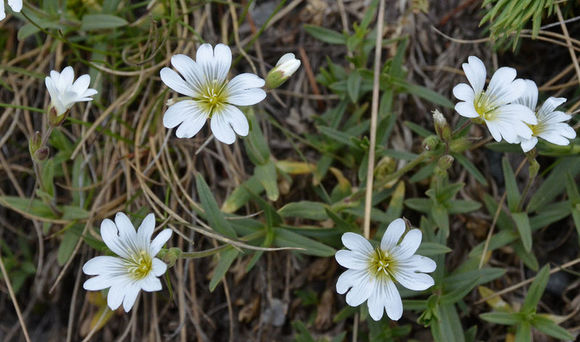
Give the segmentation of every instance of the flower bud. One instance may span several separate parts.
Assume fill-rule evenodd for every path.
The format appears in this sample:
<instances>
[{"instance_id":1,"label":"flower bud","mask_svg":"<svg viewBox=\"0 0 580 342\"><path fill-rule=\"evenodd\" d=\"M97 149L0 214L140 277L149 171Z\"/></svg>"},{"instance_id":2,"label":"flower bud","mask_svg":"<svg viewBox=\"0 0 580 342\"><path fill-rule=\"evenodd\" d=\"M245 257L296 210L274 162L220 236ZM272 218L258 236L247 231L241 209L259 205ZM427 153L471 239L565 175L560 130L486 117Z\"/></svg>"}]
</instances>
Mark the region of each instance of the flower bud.
<instances>
[{"instance_id":1,"label":"flower bud","mask_svg":"<svg viewBox=\"0 0 580 342\"><path fill-rule=\"evenodd\" d=\"M445 118L441 112L439 110L435 109L436 110L432 111L435 129L436 132L439 137L444 141L448 141L451 137L451 130Z\"/></svg>"},{"instance_id":2,"label":"flower bud","mask_svg":"<svg viewBox=\"0 0 580 342\"><path fill-rule=\"evenodd\" d=\"M296 59L294 53L287 53L280 58L276 65L268 74L266 78L266 87L269 89L273 89L277 88L285 82L288 78L294 74L301 64L300 60Z\"/></svg>"},{"instance_id":3,"label":"flower bud","mask_svg":"<svg viewBox=\"0 0 580 342\"><path fill-rule=\"evenodd\" d=\"M45 146L43 146L34 152L33 157L34 159L38 161L42 161L46 160L49 154L49 148Z\"/></svg>"},{"instance_id":4,"label":"flower bud","mask_svg":"<svg viewBox=\"0 0 580 342\"><path fill-rule=\"evenodd\" d=\"M36 131L29 140L29 150L31 154L35 153L41 146L42 144L42 140L41 133L38 131Z\"/></svg>"},{"instance_id":5,"label":"flower bud","mask_svg":"<svg viewBox=\"0 0 580 342\"><path fill-rule=\"evenodd\" d=\"M180 258L183 252L179 248L173 247L168 249L163 249L159 252L157 256L163 260L167 265L168 267L172 267L176 264L176 260Z\"/></svg>"},{"instance_id":6,"label":"flower bud","mask_svg":"<svg viewBox=\"0 0 580 342\"><path fill-rule=\"evenodd\" d=\"M435 135L430 135L423 140L423 148L428 151L430 151L436 148L440 141L438 137Z\"/></svg>"},{"instance_id":7,"label":"flower bud","mask_svg":"<svg viewBox=\"0 0 580 342\"><path fill-rule=\"evenodd\" d=\"M446 154L446 155L441 156L438 161L438 165L437 165L441 170L445 170L449 169L452 165L454 161L454 158L450 155Z\"/></svg>"}]
</instances>

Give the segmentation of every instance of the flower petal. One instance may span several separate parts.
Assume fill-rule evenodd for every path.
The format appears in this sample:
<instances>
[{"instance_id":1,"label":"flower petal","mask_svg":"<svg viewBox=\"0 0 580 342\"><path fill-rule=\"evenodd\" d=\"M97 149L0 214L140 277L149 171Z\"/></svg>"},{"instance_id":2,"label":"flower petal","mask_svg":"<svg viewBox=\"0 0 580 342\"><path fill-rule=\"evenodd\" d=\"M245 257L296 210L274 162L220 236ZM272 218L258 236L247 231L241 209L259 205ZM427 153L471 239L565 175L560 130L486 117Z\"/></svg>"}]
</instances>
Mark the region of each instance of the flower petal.
<instances>
[{"instance_id":1,"label":"flower petal","mask_svg":"<svg viewBox=\"0 0 580 342\"><path fill-rule=\"evenodd\" d=\"M72 89L77 95L81 95L82 94L87 90L90 83L90 77L88 74L84 74L79 77L72 85Z\"/></svg>"},{"instance_id":2,"label":"flower petal","mask_svg":"<svg viewBox=\"0 0 580 342\"><path fill-rule=\"evenodd\" d=\"M337 293L342 294L346 293L350 288L357 284L367 271L365 270L360 270L348 269L340 275L337 281L336 286Z\"/></svg>"},{"instance_id":3,"label":"flower petal","mask_svg":"<svg viewBox=\"0 0 580 342\"><path fill-rule=\"evenodd\" d=\"M382 238L380 246L382 250L387 251L391 251L397 244L405 231L406 227L405 220L398 218L390 223L385 232Z\"/></svg>"},{"instance_id":4,"label":"flower petal","mask_svg":"<svg viewBox=\"0 0 580 342\"><path fill-rule=\"evenodd\" d=\"M116 310L122 303L125 296L126 290L129 283L125 282L123 283L118 283L112 286L109 290L107 298L107 304L111 310Z\"/></svg>"},{"instance_id":5,"label":"flower petal","mask_svg":"<svg viewBox=\"0 0 580 342\"><path fill-rule=\"evenodd\" d=\"M89 275L110 274L114 274L118 270L124 268L123 260L121 258L110 256L98 256L91 259L84 264L82 269L85 274Z\"/></svg>"},{"instance_id":6,"label":"flower petal","mask_svg":"<svg viewBox=\"0 0 580 342\"><path fill-rule=\"evenodd\" d=\"M114 222L109 219L106 219L102 221L100 230L102 239L109 249L119 256L123 258L129 258L128 252L123 242L118 234L118 229Z\"/></svg>"},{"instance_id":7,"label":"flower petal","mask_svg":"<svg viewBox=\"0 0 580 342\"><path fill-rule=\"evenodd\" d=\"M179 76L176 72L169 68L165 67L160 71L160 75L162 82L173 90L181 94L192 97L196 94L189 84L184 81L184 79Z\"/></svg>"},{"instance_id":8,"label":"flower petal","mask_svg":"<svg viewBox=\"0 0 580 342\"><path fill-rule=\"evenodd\" d=\"M127 286L125 290L125 295L123 301L123 307L125 312L129 312L134 305L138 296L140 291L140 287L139 286L135 284L130 284L132 285Z\"/></svg>"},{"instance_id":9,"label":"flower petal","mask_svg":"<svg viewBox=\"0 0 580 342\"><path fill-rule=\"evenodd\" d=\"M161 276L162 275L166 272L167 268L167 265L161 260L157 258L153 258L152 263L152 273L157 277Z\"/></svg>"},{"instance_id":10,"label":"flower petal","mask_svg":"<svg viewBox=\"0 0 580 342\"><path fill-rule=\"evenodd\" d=\"M60 75L59 79L57 83L57 86L60 92L65 92L69 86L71 86L73 82L74 76L74 71L72 67L70 66L66 66L62 71Z\"/></svg>"},{"instance_id":11,"label":"flower petal","mask_svg":"<svg viewBox=\"0 0 580 342\"><path fill-rule=\"evenodd\" d=\"M455 109L459 115L469 118L476 118L480 117L480 116L475 109L474 104L473 102L459 102L455 105Z\"/></svg>"},{"instance_id":12,"label":"flower petal","mask_svg":"<svg viewBox=\"0 0 580 342\"><path fill-rule=\"evenodd\" d=\"M189 119L198 115L200 111L198 104L192 100L183 100L169 106L163 117L163 123L164 127L169 128L173 128L177 126L183 122Z\"/></svg>"},{"instance_id":13,"label":"flower petal","mask_svg":"<svg viewBox=\"0 0 580 342\"><path fill-rule=\"evenodd\" d=\"M350 291L346 295L346 300L347 304L354 307L360 305L370 297L374 288L376 282L375 278L369 276L368 272L361 272L359 275L361 276L358 281L354 283Z\"/></svg>"},{"instance_id":14,"label":"flower petal","mask_svg":"<svg viewBox=\"0 0 580 342\"><path fill-rule=\"evenodd\" d=\"M152 242L150 246L150 256L153 257L157 255L163 246L170 238L172 234L172 230L168 228L167 228L158 234Z\"/></svg>"},{"instance_id":15,"label":"flower petal","mask_svg":"<svg viewBox=\"0 0 580 342\"><path fill-rule=\"evenodd\" d=\"M8 0L8 3L11 8L14 12L20 12L22 8L22 0Z\"/></svg>"},{"instance_id":16,"label":"flower petal","mask_svg":"<svg viewBox=\"0 0 580 342\"><path fill-rule=\"evenodd\" d=\"M143 220L140 225L137 231L137 239L141 248L145 250L149 247L151 240L152 235L156 225L155 221L155 217L153 213L149 213Z\"/></svg>"},{"instance_id":17,"label":"flower petal","mask_svg":"<svg viewBox=\"0 0 580 342\"><path fill-rule=\"evenodd\" d=\"M436 265L435 261L427 257L419 255L414 255L410 258L405 260L400 261L397 265L400 269L409 270L423 272L432 272L436 269Z\"/></svg>"},{"instance_id":18,"label":"flower petal","mask_svg":"<svg viewBox=\"0 0 580 342\"><path fill-rule=\"evenodd\" d=\"M191 138L197 134L201 130L205 124L207 120L207 116L200 111L194 115L183 122L178 128L175 135L179 138Z\"/></svg>"},{"instance_id":19,"label":"flower petal","mask_svg":"<svg viewBox=\"0 0 580 342\"><path fill-rule=\"evenodd\" d=\"M123 212L118 212L115 217L115 223L119 231L119 235L124 242L135 242L137 238L137 234L135 229L132 223L128 217Z\"/></svg>"},{"instance_id":20,"label":"flower petal","mask_svg":"<svg viewBox=\"0 0 580 342\"><path fill-rule=\"evenodd\" d=\"M415 291L422 291L427 289L434 285L434 281L432 277L424 273L419 273L412 271L402 269L398 269L394 274L395 279L403 286L408 289Z\"/></svg>"},{"instance_id":21,"label":"flower petal","mask_svg":"<svg viewBox=\"0 0 580 342\"><path fill-rule=\"evenodd\" d=\"M228 102L235 105L243 106L252 105L260 102L267 96L264 90L259 88L264 87L265 81L256 75L249 73L245 73L236 76L227 84Z\"/></svg>"},{"instance_id":22,"label":"flower petal","mask_svg":"<svg viewBox=\"0 0 580 342\"><path fill-rule=\"evenodd\" d=\"M551 113L555 111L556 108L566 102L566 98L561 98L549 97L542 105L537 114L540 121L545 121L546 117Z\"/></svg>"},{"instance_id":23,"label":"flower petal","mask_svg":"<svg viewBox=\"0 0 580 342\"><path fill-rule=\"evenodd\" d=\"M536 84L533 80L524 80L525 87L523 92L521 96L514 101L514 103L521 104L529 108L535 112L537 104L538 94L538 89Z\"/></svg>"},{"instance_id":24,"label":"flower petal","mask_svg":"<svg viewBox=\"0 0 580 342\"><path fill-rule=\"evenodd\" d=\"M236 139L236 135L234 131L230 125L226 120L225 116L215 113L210 120L210 127L214 135L217 139L223 143L228 144L234 143Z\"/></svg>"},{"instance_id":25,"label":"flower petal","mask_svg":"<svg viewBox=\"0 0 580 342\"><path fill-rule=\"evenodd\" d=\"M0 1L0 20L2 20L6 18L4 3L4 1Z\"/></svg>"},{"instance_id":26,"label":"flower petal","mask_svg":"<svg viewBox=\"0 0 580 342\"><path fill-rule=\"evenodd\" d=\"M161 282L157 277L152 274L150 274L150 275L139 281L139 284L140 288L147 292L161 291L162 287Z\"/></svg>"},{"instance_id":27,"label":"flower petal","mask_svg":"<svg viewBox=\"0 0 580 342\"><path fill-rule=\"evenodd\" d=\"M516 73L515 69L508 67L502 67L494 74L486 91L486 94L492 99L495 106L499 106L510 103L521 97L526 89L526 82L522 79L515 79Z\"/></svg>"},{"instance_id":28,"label":"flower petal","mask_svg":"<svg viewBox=\"0 0 580 342\"><path fill-rule=\"evenodd\" d=\"M372 254L373 250L372 246L369 241L360 235L355 233L348 232L343 234L341 239L345 247L353 251L359 252L363 254Z\"/></svg>"},{"instance_id":29,"label":"flower petal","mask_svg":"<svg viewBox=\"0 0 580 342\"><path fill-rule=\"evenodd\" d=\"M400 244L393 250L394 257L398 260L404 260L410 258L417 250L421 242L422 236L422 232L418 229L411 229L404 237Z\"/></svg>"},{"instance_id":30,"label":"flower petal","mask_svg":"<svg viewBox=\"0 0 580 342\"><path fill-rule=\"evenodd\" d=\"M286 53L279 59L276 65L277 66L281 65L287 62L291 61L295 59L295 55L292 53Z\"/></svg>"},{"instance_id":31,"label":"flower petal","mask_svg":"<svg viewBox=\"0 0 580 342\"><path fill-rule=\"evenodd\" d=\"M342 250L336 251L335 257L336 261L342 266L351 269L355 269L360 270L367 269L369 265L369 256L356 251Z\"/></svg>"},{"instance_id":32,"label":"flower petal","mask_svg":"<svg viewBox=\"0 0 580 342\"><path fill-rule=\"evenodd\" d=\"M403 309L402 301L399 293L394 282L388 281L384 283L385 285L385 298L386 296L385 306L388 317L392 320L396 321L400 319L402 315Z\"/></svg>"},{"instance_id":33,"label":"flower petal","mask_svg":"<svg viewBox=\"0 0 580 342\"><path fill-rule=\"evenodd\" d=\"M473 102L475 98L475 94L472 88L468 85L464 83L460 83L453 88L453 95L458 99L462 101L469 102Z\"/></svg>"},{"instance_id":34,"label":"flower petal","mask_svg":"<svg viewBox=\"0 0 580 342\"><path fill-rule=\"evenodd\" d=\"M183 54L178 54L171 57L171 63L176 70L182 75L189 86L191 88L197 93L199 93L205 83L203 72L198 64L194 61L190 57Z\"/></svg>"},{"instance_id":35,"label":"flower petal","mask_svg":"<svg viewBox=\"0 0 580 342\"><path fill-rule=\"evenodd\" d=\"M469 82L473 86L474 93L478 94L478 93L482 92L485 84L486 76L486 70L485 66L482 61L478 58L474 56L470 56L468 59L468 63L463 63L462 67Z\"/></svg>"},{"instance_id":36,"label":"flower petal","mask_svg":"<svg viewBox=\"0 0 580 342\"><path fill-rule=\"evenodd\" d=\"M384 285L384 281L376 281L375 284L375 288L372 293L368 300L367 304L371 318L376 321L379 321L382 317L385 311L385 305L387 301L386 290L386 286Z\"/></svg>"},{"instance_id":37,"label":"flower petal","mask_svg":"<svg viewBox=\"0 0 580 342\"><path fill-rule=\"evenodd\" d=\"M247 136L249 132L249 125L248 121L246 117L237 107L230 105L226 105L223 111L216 115L223 115L225 120L233 129L238 135L243 136Z\"/></svg>"},{"instance_id":38,"label":"flower petal","mask_svg":"<svg viewBox=\"0 0 580 342\"><path fill-rule=\"evenodd\" d=\"M230 49L227 45L221 44L217 44L214 49L214 56L215 60L214 60L216 71L216 78L219 82L223 82L226 78L228 73L231 66L232 58L232 54Z\"/></svg>"},{"instance_id":39,"label":"flower petal","mask_svg":"<svg viewBox=\"0 0 580 342\"><path fill-rule=\"evenodd\" d=\"M532 136L530 139L522 139L521 144L520 144L523 151L523 152L527 152L534 148L536 145L538 141L537 137Z\"/></svg>"},{"instance_id":40,"label":"flower petal","mask_svg":"<svg viewBox=\"0 0 580 342\"><path fill-rule=\"evenodd\" d=\"M114 278L109 275L98 275L100 276L93 277L86 280L83 284L83 288L88 291L98 291L111 287Z\"/></svg>"}]
</instances>

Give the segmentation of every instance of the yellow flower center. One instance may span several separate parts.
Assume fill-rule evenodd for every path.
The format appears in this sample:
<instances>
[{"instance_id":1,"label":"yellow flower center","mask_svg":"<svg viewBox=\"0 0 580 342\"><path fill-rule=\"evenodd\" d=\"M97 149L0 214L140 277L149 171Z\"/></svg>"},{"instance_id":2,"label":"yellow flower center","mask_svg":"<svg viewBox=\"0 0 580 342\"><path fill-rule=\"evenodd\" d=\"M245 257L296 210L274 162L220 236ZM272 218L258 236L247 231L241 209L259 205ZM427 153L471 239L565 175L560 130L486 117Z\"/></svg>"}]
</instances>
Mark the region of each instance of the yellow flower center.
<instances>
[{"instance_id":1,"label":"yellow flower center","mask_svg":"<svg viewBox=\"0 0 580 342\"><path fill-rule=\"evenodd\" d=\"M369 271L377 278L386 278L384 279L392 278L396 267L396 262L388 252L383 251L380 247L375 249L375 250L369 261Z\"/></svg>"},{"instance_id":2,"label":"yellow flower center","mask_svg":"<svg viewBox=\"0 0 580 342\"><path fill-rule=\"evenodd\" d=\"M202 108L203 112L209 113L209 117L211 118L215 112L221 111L222 109L227 103L228 93L227 95L226 86L227 82L223 82L221 83L215 80L209 83L204 87L202 87L202 90L198 97L195 99Z\"/></svg>"},{"instance_id":3,"label":"yellow flower center","mask_svg":"<svg viewBox=\"0 0 580 342\"><path fill-rule=\"evenodd\" d=\"M482 92L477 95L474 102L474 106L476 111L479 115L481 119L488 121L494 120L496 113L497 105L496 107L494 103L494 98L484 93L486 92Z\"/></svg>"},{"instance_id":4,"label":"yellow flower center","mask_svg":"<svg viewBox=\"0 0 580 342\"><path fill-rule=\"evenodd\" d=\"M152 258L147 252L143 251L139 251L139 253L132 255L130 259L127 262L127 268L129 273L134 279L139 280L144 278L151 272L152 268Z\"/></svg>"}]
</instances>

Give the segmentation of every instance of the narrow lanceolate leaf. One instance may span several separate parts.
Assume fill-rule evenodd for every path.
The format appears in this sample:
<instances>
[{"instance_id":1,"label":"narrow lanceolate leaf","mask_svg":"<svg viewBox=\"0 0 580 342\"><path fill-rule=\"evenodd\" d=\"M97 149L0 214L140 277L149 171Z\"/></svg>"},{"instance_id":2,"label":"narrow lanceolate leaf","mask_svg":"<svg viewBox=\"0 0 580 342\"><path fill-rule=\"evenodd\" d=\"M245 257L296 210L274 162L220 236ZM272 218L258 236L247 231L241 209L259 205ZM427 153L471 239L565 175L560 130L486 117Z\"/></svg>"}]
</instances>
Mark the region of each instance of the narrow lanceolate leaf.
<instances>
[{"instance_id":1,"label":"narrow lanceolate leaf","mask_svg":"<svg viewBox=\"0 0 580 342\"><path fill-rule=\"evenodd\" d=\"M228 248L219 254L219 260L217 265L213 272L212 278L211 278L209 286L210 291L212 292L223 278L229 269L231 265L236 258L239 252L232 248Z\"/></svg>"},{"instance_id":2,"label":"narrow lanceolate leaf","mask_svg":"<svg viewBox=\"0 0 580 342\"><path fill-rule=\"evenodd\" d=\"M516 325L516 329L515 342L527 342L532 341L531 336L531 326L529 322L525 321L523 321Z\"/></svg>"},{"instance_id":3,"label":"narrow lanceolate leaf","mask_svg":"<svg viewBox=\"0 0 580 342\"><path fill-rule=\"evenodd\" d=\"M240 208L244 206L251 198L251 194L258 195L264 191L263 187L256 175L254 175L235 189L230 195L224 202L222 206L221 210L226 213L232 213L236 211Z\"/></svg>"},{"instance_id":4,"label":"narrow lanceolate leaf","mask_svg":"<svg viewBox=\"0 0 580 342\"><path fill-rule=\"evenodd\" d=\"M577 231L578 239L580 246L580 194L576 183L574 179L570 173L567 173L566 176L567 179L566 186L570 204L572 217Z\"/></svg>"},{"instance_id":5,"label":"narrow lanceolate leaf","mask_svg":"<svg viewBox=\"0 0 580 342\"><path fill-rule=\"evenodd\" d=\"M81 30L86 31L96 30L103 29L110 29L124 26L128 24L126 20L117 16L105 14L88 14L83 16L81 23Z\"/></svg>"},{"instance_id":6,"label":"narrow lanceolate leaf","mask_svg":"<svg viewBox=\"0 0 580 342\"><path fill-rule=\"evenodd\" d=\"M327 29L322 27L311 25L304 25L305 31L315 38L324 42L332 44L346 44L346 36L338 32Z\"/></svg>"},{"instance_id":7,"label":"narrow lanceolate leaf","mask_svg":"<svg viewBox=\"0 0 580 342\"><path fill-rule=\"evenodd\" d=\"M525 313L534 312L541 298L549 279L550 271L549 265L546 265L539 271L529 289L523 305L520 311Z\"/></svg>"},{"instance_id":8,"label":"narrow lanceolate leaf","mask_svg":"<svg viewBox=\"0 0 580 342\"><path fill-rule=\"evenodd\" d=\"M522 321L521 315L518 313L496 312L492 312L488 313L480 314L480 318L486 321L497 324L508 325L513 325L521 323Z\"/></svg>"},{"instance_id":9,"label":"narrow lanceolate leaf","mask_svg":"<svg viewBox=\"0 0 580 342\"><path fill-rule=\"evenodd\" d=\"M292 202L287 204L278 210L279 215L285 218L295 217L316 220L325 220L329 218L326 212L326 208L323 204L319 202L307 201L300 201L298 202Z\"/></svg>"},{"instance_id":10,"label":"narrow lanceolate leaf","mask_svg":"<svg viewBox=\"0 0 580 342\"><path fill-rule=\"evenodd\" d=\"M518 213L512 213L512 216L516 224L516 226L526 252L530 252L532 245L532 234L529 219L527 213L523 212Z\"/></svg>"},{"instance_id":11,"label":"narrow lanceolate leaf","mask_svg":"<svg viewBox=\"0 0 580 342\"><path fill-rule=\"evenodd\" d=\"M553 321L547 317L543 315L535 315L531 322L534 327L545 334L558 339L563 340L573 340L574 338L567 330L559 326Z\"/></svg>"},{"instance_id":12,"label":"narrow lanceolate leaf","mask_svg":"<svg viewBox=\"0 0 580 342\"><path fill-rule=\"evenodd\" d=\"M274 201L278 199L279 195L279 191L277 181L277 174L274 162L270 159L267 163L260 165L255 166L255 175L258 179L266 191L266 194L269 200Z\"/></svg>"},{"instance_id":13,"label":"narrow lanceolate leaf","mask_svg":"<svg viewBox=\"0 0 580 342\"><path fill-rule=\"evenodd\" d=\"M236 235L234 230L226 219L223 213L219 209L216 201L206 182L201 174L196 174L196 183L197 189L206 218L210 226L219 233L229 237L235 237Z\"/></svg>"},{"instance_id":14,"label":"narrow lanceolate leaf","mask_svg":"<svg viewBox=\"0 0 580 342\"><path fill-rule=\"evenodd\" d=\"M514 173L509 162L507 158L502 158L502 166L505 184L506 188L507 198L508 207L512 212L517 210L517 207L520 201L521 196L519 191L517 185Z\"/></svg>"},{"instance_id":15,"label":"narrow lanceolate leaf","mask_svg":"<svg viewBox=\"0 0 580 342\"><path fill-rule=\"evenodd\" d=\"M336 253L335 249L312 239L303 236L286 229L280 228L274 228L275 237L273 243L279 247L293 247L303 249L299 252L306 254L325 257L332 256Z\"/></svg>"},{"instance_id":16,"label":"narrow lanceolate leaf","mask_svg":"<svg viewBox=\"0 0 580 342\"><path fill-rule=\"evenodd\" d=\"M580 157L574 157L572 158L563 158L561 162L554 168L550 174L530 199L528 204L527 211L531 213L539 209L548 204L563 191L566 183L562 181L566 176L566 174L570 174L571 177L575 177L580 171Z\"/></svg>"}]
</instances>

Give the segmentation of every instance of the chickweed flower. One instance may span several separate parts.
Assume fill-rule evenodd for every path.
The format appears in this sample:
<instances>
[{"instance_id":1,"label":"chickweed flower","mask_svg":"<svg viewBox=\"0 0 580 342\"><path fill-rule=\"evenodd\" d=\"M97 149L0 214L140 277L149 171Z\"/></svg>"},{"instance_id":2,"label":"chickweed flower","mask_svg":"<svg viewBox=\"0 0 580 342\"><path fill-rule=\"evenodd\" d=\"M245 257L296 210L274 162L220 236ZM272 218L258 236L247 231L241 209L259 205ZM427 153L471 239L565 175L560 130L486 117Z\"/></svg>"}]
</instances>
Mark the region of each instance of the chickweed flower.
<instances>
[{"instance_id":1,"label":"chickweed flower","mask_svg":"<svg viewBox=\"0 0 580 342\"><path fill-rule=\"evenodd\" d=\"M11 9L15 12L20 12L22 8L23 5L22 0L8 0L7 2ZM5 11L5 7L4 0L0 0L0 20L4 20L6 16Z\"/></svg>"},{"instance_id":2,"label":"chickweed flower","mask_svg":"<svg viewBox=\"0 0 580 342\"><path fill-rule=\"evenodd\" d=\"M538 121L536 125L528 125L532 131L532 136L528 139L521 138L521 146L523 151L527 152L534 148L538 141L538 136L551 143L564 146L569 144L569 139L575 139L576 133L572 127L564 122L569 120L571 116L563 112L554 110L559 106L566 102L566 98L559 98L549 97L536 112L538 96L538 89L534 81L530 80L525 80L525 90L522 96L514 102L524 105L533 111L536 115Z\"/></svg>"},{"instance_id":3,"label":"chickweed flower","mask_svg":"<svg viewBox=\"0 0 580 342\"><path fill-rule=\"evenodd\" d=\"M462 101L455 105L455 110L462 116L484 122L495 140L499 142L503 138L509 143L517 143L519 138L528 139L532 137L532 129L528 126L537 124L537 120L533 112L525 106L513 102L522 95L525 85L523 79L516 79L516 70L509 67L501 67L494 74L485 92L486 68L482 61L474 56L470 56L467 63L463 63L462 67L470 84L460 83L453 88L453 93L456 98Z\"/></svg>"},{"instance_id":4,"label":"chickweed flower","mask_svg":"<svg viewBox=\"0 0 580 342\"><path fill-rule=\"evenodd\" d=\"M347 292L346 297L347 304L354 307L367 301L370 316L377 321L381 319L385 310L390 319L397 320L401 318L403 310L402 301L395 282L411 290L418 291L423 291L434 285L434 278L422 272L433 272L437 266L432 259L418 255L414 255L421 242L422 234L419 229L411 229L399 243L401 237L405 231L405 222L400 218L393 221L388 227L383 236L379 247L375 248L365 238L358 234L348 232L342 235L342 242L348 250L339 250L334 257L341 266L348 268L338 279L336 287L338 293L343 294Z\"/></svg>"},{"instance_id":5,"label":"chickweed flower","mask_svg":"<svg viewBox=\"0 0 580 342\"><path fill-rule=\"evenodd\" d=\"M98 93L95 89L88 88L90 83L90 76L87 74L80 76L73 84L74 76L74 69L70 66L68 66L60 73L54 70L50 71L50 76L45 77L45 83L51 98L51 105L56 112L56 116L60 116L64 114L77 102L93 101L92 96Z\"/></svg>"},{"instance_id":6,"label":"chickweed flower","mask_svg":"<svg viewBox=\"0 0 580 342\"><path fill-rule=\"evenodd\" d=\"M295 58L295 55L292 53L287 53L281 57L274 68L269 72L266 78L266 88L273 89L277 88L285 82L294 74L301 65L301 61Z\"/></svg>"},{"instance_id":7,"label":"chickweed flower","mask_svg":"<svg viewBox=\"0 0 580 342\"><path fill-rule=\"evenodd\" d=\"M88 275L97 275L85 281L83 288L90 291L96 291L110 288L107 297L107 304L111 310L115 310L122 304L126 313L131 310L141 289L150 292L161 290L162 286L158 277L166 272L167 266L164 262L155 257L172 234L171 229L165 229L151 242L152 235L155 225L155 219L153 214L146 215L137 232L127 216L121 212L116 214L115 221L105 219L101 225L101 234L105 245L118 256L98 256L88 261L83 267L83 272Z\"/></svg>"},{"instance_id":8,"label":"chickweed flower","mask_svg":"<svg viewBox=\"0 0 580 342\"><path fill-rule=\"evenodd\" d=\"M236 135L245 136L249 133L249 126L246 116L235 106L245 106L257 104L267 96L262 88L265 83L263 79L251 73L243 73L228 81L227 76L231 65L232 57L230 48L223 44L217 44L214 49L210 44L203 44L197 51L195 61L183 54L174 55L171 59L171 64L181 75L171 69L166 67L161 70L160 75L163 82L170 88L186 97L177 102L170 105L163 118L163 123L166 128L173 128L177 126L176 136L180 138L190 138L197 134L205 124L206 120L210 118L210 127L215 137L220 141L227 144L231 144L236 140Z\"/></svg>"}]
</instances>

